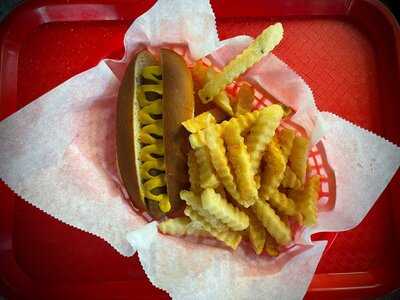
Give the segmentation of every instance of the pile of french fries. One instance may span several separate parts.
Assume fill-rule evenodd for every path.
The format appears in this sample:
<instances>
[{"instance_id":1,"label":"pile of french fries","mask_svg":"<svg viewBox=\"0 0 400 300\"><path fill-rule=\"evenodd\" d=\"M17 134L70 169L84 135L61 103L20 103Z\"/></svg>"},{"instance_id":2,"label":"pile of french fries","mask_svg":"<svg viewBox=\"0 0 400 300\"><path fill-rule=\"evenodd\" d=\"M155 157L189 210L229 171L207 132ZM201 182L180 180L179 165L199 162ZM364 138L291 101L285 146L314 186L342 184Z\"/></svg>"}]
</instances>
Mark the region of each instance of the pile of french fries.
<instances>
[{"instance_id":1,"label":"pile of french fries","mask_svg":"<svg viewBox=\"0 0 400 300\"><path fill-rule=\"evenodd\" d=\"M237 248L243 239L248 239L257 255L265 252L272 256L277 256L280 250L292 242L294 233L292 229L295 223L305 226L315 225L317 218L316 203L319 197L320 181L319 176L307 176L309 140L297 134L294 130L283 128L282 121L286 114L284 108L278 104L273 104L256 111L251 111L254 94L250 86L242 84L236 99L230 99L225 90L227 86L274 48L282 38L283 34L282 24L278 23L269 27L251 43L249 47L225 66L221 72L217 72L205 66L198 65L193 68L193 77L197 79L199 98L205 103L212 101L231 118L219 123L211 112L205 112L182 124L190 132L189 141L192 148L188 155L188 170L191 189L181 191L180 196L186 203L185 216L166 220L159 224L159 229L162 233L179 236L190 235L215 238L233 249Z\"/></svg>"}]
</instances>

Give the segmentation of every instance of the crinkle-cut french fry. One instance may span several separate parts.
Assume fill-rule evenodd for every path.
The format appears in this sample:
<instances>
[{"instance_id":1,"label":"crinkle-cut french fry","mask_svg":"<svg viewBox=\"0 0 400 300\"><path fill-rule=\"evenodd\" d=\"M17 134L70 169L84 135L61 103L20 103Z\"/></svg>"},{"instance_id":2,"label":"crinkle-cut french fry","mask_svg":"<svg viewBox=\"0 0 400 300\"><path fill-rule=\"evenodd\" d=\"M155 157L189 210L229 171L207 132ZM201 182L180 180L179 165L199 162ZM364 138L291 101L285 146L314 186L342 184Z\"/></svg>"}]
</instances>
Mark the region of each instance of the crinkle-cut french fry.
<instances>
[{"instance_id":1,"label":"crinkle-cut french fry","mask_svg":"<svg viewBox=\"0 0 400 300\"><path fill-rule=\"evenodd\" d=\"M192 191L196 194L200 194L202 189L201 190L200 181L200 176L199 169L195 155L193 150L190 150L188 154L188 166L189 180L191 188L191 192Z\"/></svg>"},{"instance_id":2,"label":"crinkle-cut french fry","mask_svg":"<svg viewBox=\"0 0 400 300\"><path fill-rule=\"evenodd\" d=\"M213 76L213 80L207 82L205 86L199 92L199 96L203 103L206 103L210 101L221 91L236 78L246 71L249 68L259 61L262 57L266 55L279 43L283 36L283 28L281 23L277 23L270 26L263 31L242 53L237 56L226 65L221 72Z\"/></svg>"},{"instance_id":3,"label":"crinkle-cut french fry","mask_svg":"<svg viewBox=\"0 0 400 300\"><path fill-rule=\"evenodd\" d=\"M190 235L200 237L211 237L211 235L206 231L205 231L200 223L191 221L187 226L186 233L188 235Z\"/></svg>"},{"instance_id":4,"label":"crinkle-cut french fry","mask_svg":"<svg viewBox=\"0 0 400 300\"><path fill-rule=\"evenodd\" d=\"M261 158L266 146L272 139L278 126L281 119L283 115L283 111L280 105L273 104L269 106L262 109L257 120L254 125L250 130L250 132L247 138L247 146L250 158L252 173L256 174L260 164Z\"/></svg>"},{"instance_id":5,"label":"crinkle-cut french fry","mask_svg":"<svg viewBox=\"0 0 400 300\"><path fill-rule=\"evenodd\" d=\"M267 232L266 234L265 249L265 250L270 256L275 257L279 255L279 248L276 242L272 236Z\"/></svg>"},{"instance_id":6,"label":"crinkle-cut french fry","mask_svg":"<svg viewBox=\"0 0 400 300\"><path fill-rule=\"evenodd\" d=\"M189 139L190 144L192 148L193 149L195 150L196 149L204 146L205 144L205 135L203 130L199 131L200 132L190 134Z\"/></svg>"},{"instance_id":7,"label":"crinkle-cut french fry","mask_svg":"<svg viewBox=\"0 0 400 300\"><path fill-rule=\"evenodd\" d=\"M201 147L194 150L195 155L199 169L200 184L201 188L205 189L206 188L214 188L218 187L219 183L218 179L213 168L209 152L208 151L206 145Z\"/></svg>"},{"instance_id":8,"label":"crinkle-cut french fry","mask_svg":"<svg viewBox=\"0 0 400 300\"><path fill-rule=\"evenodd\" d=\"M260 114L260 111L262 110L256 110L254 111L239 115L234 119L237 120L238 125L242 134L244 134L254 125Z\"/></svg>"},{"instance_id":9,"label":"crinkle-cut french fry","mask_svg":"<svg viewBox=\"0 0 400 300\"><path fill-rule=\"evenodd\" d=\"M235 231L240 231L246 229L249 225L249 219L247 215L236 207L229 203L226 199L222 198L220 194L216 193L213 189L205 189L202 193L201 197L202 207L206 210L216 218L226 225L231 229Z\"/></svg>"},{"instance_id":10,"label":"crinkle-cut french fry","mask_svg":"<svg viewBox=\"0 0 400 300\"><path fill-rule=\"evenodd\" d=\"M188 217L178 217L176 218L168 219L162 222L158 225L159 230L164 234L179 236L185 235L188 226L191 221Z\"/></svg>"},{"instance_id":11,"label":"crinkle-cut french fry","mask_svg":"<svg viewBox=\"0 0 400 300\"><path fill-rule=\"evenodd\" d=\"M244 114L251 111L253 106L254 95L254 91L252 87L246 84L243 84L240 88L236 98L235 106L235 115L239 115Z\"/></svg>"},{"instance_id":12,"label":"crinkle-cut french fry","mask_svg":"<svg viewBox=\"0 0 400 300\"><path fill-rule=\"evenodd\" d=\"M200 63L201 64L197 63L193 68L192 72L194 80L195 86L195 91L197 91L205 85L207 81L212 81L214 76L218 73L211 67L208 67ZM233 110L231 106L230 99L225 90L221 90L219 94L215 96L213 100L216 105L220 108L227 114L230 116L233 116Z\"/></svg>"},{"instance_id":13,"label":"crinkle-cut french fry","mask_svg":"<svg viewBox=\"0 0 400 300\"><path fill-rule=\"evenodd\" d=\"M237 122L238 125L242 134L246 133L256 121L260 113L260 109L255 111L246 113L230 119L229 121L224 121L220 124L213 125L213 127L218 129L222 131L232 122ZM195 149L200 147L205 144L205 130L200 130L199 132L193 133L189 136L189 140L192 148Z\"/></svg>"},{"instance_id":14,"label":"crinkle-cut french fry","mask_svg":"<svg viewBox=\"0 0 400 300\"><path fill-rule=\"evenodd\" d=\"M194 133L189 136L189 139L192 149L193 147L198 167L200 180L200 184L201 188L214 188L218 187L219 183L218 179L213 168L209 151L205 145L205 137L204 132L202 129L200 132Z\"/></svg>"},{"instance_id":15,"label":"crinkle-cut french fry","mask_svg":"<svg viewBox=\"0 0 400 300\"><path fill-rule=\"evenodd\" d=\"M257 200L255 204L252 207L253 211L266 229L274 238L280 245L287 245L292 240L290 227L289 229L269 205L268 203L261 200Z\"/></svg>"},{"instance_id":16,"label":"crinkle-cut french fry","mask_svg":"<svg viewBox=\"0 0 400 300\"><path fill-rule=\"evenodd\" d=\"M223 223L212 215L207 210L203 208L202 204L201 197L200 195L196 195L192 192L181 190L180 195L181 199L185 201L187 205L191 207L194 210L208 222L215 230L220 231L225 231L229 229L227 225Z\"/></svg>"},{"instance_id":17,"label":"crinkle-cut french fry","mask_svg":"<svg viewBox=\"0 0 400 300\"><path fill-rule=\"evenodd\" d=\"M300 180L289 166L287 166L285 170L284 176L282 181L281 184L282 187L287 188L296 189L296 190L301 188L302 184Z\"/></svg>"},{"instance_id":18,"label":"crinkle-cut french fry","mask_svg":"<svg viewBox=\"0 0 400 300\"><path fill-rule=\"evenodd\" d=\"M231 120L224 130L224 138L227 146L228 154L230 161L235 173L238 188L240 196L238 203L245 207L253 205L258 197L258 193L253 174L251 170L250 160L244 140L240 133L240 129L236 121Z\"/></svg>"},{"instance_id":19,"label":"crinkle-cut french fry","mask_svg":"<svg viewBox=\"0 0 400 300\"><path fill-rule=\"evenodd\" d=\"M226 155L226 151L222 137L221 138L220 128L212 127L204 130L205 134L205 138L207 147L208 147L212 163L220 181L233 198L238 201L240 197L234 180L234 177L229 166L228 159Z\"/></svg>"},{"instance_id":20,"label":"crinkle-cut french fry","mask_svg":"<svg viewBox=\"0 0 400 300\"><path fill-rule=\"evenodd\" d=\"M289 157L289 161L291 168L301 182L303 184L305 180L307 165L308 154L309 140L303 137L296 136L293 142L293 145L291 153Z\"/></svg>"},{"instance_id":21,"label":"crinkle-cut french fry","mask_svg":"<svg viewBox=\"0 0 400 300\"><path fill-rule=\"evenodd\" d=\"M286 166L286 162L284 157L279 147L273 139L267 146L264 156L265 166L261 178L260 197L265 200L268 200L272 193L276 191L280 184L283 178Z\"/></svg>"},{"instance_id":22,"label":"crinkle-cut french fry","mask_svg":"<svg viewBox=\"0 0 400 300\"><path fill-rule=\"evenodd\" d=\"M288 197L283 193L279 192L278 190L274 190L269 196L268 200L270 204L280 212L286 215L291 216L295 215L297 213L296 209L296 205L294 201Z\"/></svg>"},{"instance_id":23,"label":"crinkle-cut french fry","mask_svg":"<svg viewBox=\"0 0 400 300\"><path fill-rule=\"evenodd\" d=\"M220 231L215 230L206 220L190 207L186 207L184 211L185 215L189 217L192 221L200 223L205 231L207 231L211 235L218 240L223 242L228 246L235 250L236 250L242 239L242 235L238 232L232 231L229 230L220 232Z\"/></svg>"},{"instance_id":24,"label":"crinkle-cut french fry","mask_svg":"<svg viewBox=\"0 0 400 300\"><path fill-rule=\"evenodd\" d=\"M289 156L291 152L293 146L293 142L296 135L295 131L291 129L285 128L279 132L278 136L279 146L284 157L286 162L287 162Z\"/></svg>"},{"instance_id":25,"label":"crinkle-cut french fry","mask_svg":"<svg viewBox=\"0 0 400 300\"><path fill-rule=\"evenodd\" d=\"M316 224L317 220L317 201L319 197L320 183L320 176L316 175L309 178L306 182L304 186L303 190L298 191L292 190L289 194L295 201L303 217L303 224L306 226L311 226Z\"/></svg>"},{"instance_id":26,"label":"crinkle-cut french fry","mask_svg":"<svg viewBox=\"0 0 400 300\"><path fill-rule=\"evenodd\" d=\"M209 112L205 112L191 119L185 120L187 121L182 122L182 124L185 128L185 129L191 133L195 133L214 124L216 124L216 120L213 115Z\"/></svg>"},{"instance_id":27,"label":"crinkle-cut french fry","mask_svg":"<svg viewBox=\"0 0 400 300\"><path fill-rule=\"evenodd\" d=\"M264 156L266 164L265 168L263 173L262 180L260 191L260 195L261 199L268 201L271 205L279 211L285 214L290 215L294 215L296 212L296 206L293 200L287 197L285 194L278 191L278 188L283 178L286 165L285 159L280 149L274 139L267 145L267 150Z\"/></svg>"},{"instance_id":28,"label":"crinkle-cut french fry","mask_svg":"<svg viewBox=\"0 0 400 300\"><path fill-rule=\"evenodd\" d=\"M223 90L214 98L214 103L226 113L230 116L232 116L234 115L230 100L230 99L227 93Z\"/></svg>"},{"instance_id":29,"label":"crinkle-cut french fry","mask_svg":"<svg viewBox=\"0 0 400 300\"><path fill-rule=\"evenodd\" d=\"M261 222L260 222L251 210L247 210L246 213L248 214L249 218L248 236L251 244L256 254L260 255L263 251L266 240L267 233Z\"/></svg>"}]
</instances>

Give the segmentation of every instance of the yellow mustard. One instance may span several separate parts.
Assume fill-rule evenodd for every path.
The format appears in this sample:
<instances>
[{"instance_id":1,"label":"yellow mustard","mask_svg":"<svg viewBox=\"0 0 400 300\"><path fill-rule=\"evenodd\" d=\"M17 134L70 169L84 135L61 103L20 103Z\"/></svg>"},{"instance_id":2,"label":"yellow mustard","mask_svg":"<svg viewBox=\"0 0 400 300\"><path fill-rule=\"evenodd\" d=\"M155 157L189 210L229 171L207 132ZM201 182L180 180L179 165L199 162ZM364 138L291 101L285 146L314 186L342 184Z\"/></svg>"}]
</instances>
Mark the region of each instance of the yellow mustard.
<instances>
[{"instance_id":1,"label":"yellow mustard","mask_svg":"<svg viewBox=\"0 0 400 300\"><path fill-rule=\"evenodd\" d=\"M159 202L159 207L162 212L168 212L171 208L170 202L166 191L165 172L163 134L163 127L162 112L162 95L163 89L161 75L161 70L159 66L148 66L143 69L142 76L146 82L139 87L138 94L138 99L140 107L139 116L139 121L141 126L140 139L142 146L140 152L140 156L141 164L140 171L143 184L144 195L147 199ZM151 99L145 95L151 91L153 97L157 95L156 99Z\"/></svg>"}]
</instances>

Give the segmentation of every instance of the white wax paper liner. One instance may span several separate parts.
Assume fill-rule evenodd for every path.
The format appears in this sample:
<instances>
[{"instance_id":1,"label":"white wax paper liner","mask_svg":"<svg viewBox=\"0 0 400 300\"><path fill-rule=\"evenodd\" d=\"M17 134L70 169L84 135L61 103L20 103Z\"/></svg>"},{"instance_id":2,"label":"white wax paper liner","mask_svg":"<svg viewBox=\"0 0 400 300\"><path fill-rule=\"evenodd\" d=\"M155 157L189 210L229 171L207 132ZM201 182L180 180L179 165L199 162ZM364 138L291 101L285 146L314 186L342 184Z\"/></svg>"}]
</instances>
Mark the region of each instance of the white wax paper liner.
<instances>
[{"instance_id":1,"label":"white wax paper liner","mask_svg":"<svg viewBox=\"0 0 400 300\"><path fill-rule=\"evenodd\" d=\"M103 238L119 252L124 255L131 255L137 250L145 272L154 285L168 291L173 298L191 299L220 298L266 299L274 297L284 299L301 298L306 291L325 245L323 241L311 246L297 246L274 260L264 256L258 257L242 248L234 253L226 249L209 245L198 244L190 240L163 236L156 232L154 223L148 224L135 213L123 197L116 172L114 133L116 94L127 62L134 52L146 46L156 46L167 44L186 43L194 60L211 52L218 44L214 15L208 1L158 1L150 11L137 19L125 35L126 52L123 61L104 60L95 67L72 78L0 123L0 177L22 198L61 221ZM337 175L336 205L334 211L319 214L318 226L305 233L304 242L309 244L308 237L311 232L350 229L359 223L376 200L399 166L400 156L398 147L331 114L319 114L315 107L311 91L299 76L273 55L269 55L257 66L246 74L246 78L262 85L277 99L297 109L297 121L303 125L316 141L323 131L311 131L324 122L329 128L324 143L329 160ZM242 37L223 43L233 45L231 54L248 42L248 38ZM131 244L125 239L126 233Z\"/></svg>"}]
</instances>

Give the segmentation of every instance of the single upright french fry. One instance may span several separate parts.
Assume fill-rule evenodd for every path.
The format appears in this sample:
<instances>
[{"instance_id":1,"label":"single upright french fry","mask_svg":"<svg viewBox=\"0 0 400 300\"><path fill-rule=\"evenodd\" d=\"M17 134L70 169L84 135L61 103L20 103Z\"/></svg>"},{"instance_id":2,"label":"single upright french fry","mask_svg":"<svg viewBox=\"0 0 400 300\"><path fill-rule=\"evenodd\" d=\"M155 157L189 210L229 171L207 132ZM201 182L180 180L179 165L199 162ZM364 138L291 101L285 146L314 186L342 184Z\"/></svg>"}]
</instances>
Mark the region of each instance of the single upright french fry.
<instances>
[{"instance_id":1,"label":"single upright french fry","mask_svg":"<svg viewBox=\"0 0 400 300\"><path fill-rule=\"evenodd\" d=\"M289 166L287 166L285 170L284 176L281 183L282 187L287 188L289 188L297 190L301 188L302 184L300 180Z\"/></svg>"},{"instance_id":2,"label":"single upright french fry","mask_svg":"<svg viewBox=\"0 0 400 300\"><path fill-rule=\"evenodd\" d=\"M220 181L231 196L237 201L239 200L240 196L236 186L232 172L229 165L223 140L221 134L221 128L210 127L204 130L205 134L205 138L207 147L208 147L212 163Z\"/></svg>"},{"instance_id":3,"label":"single upright french fry","mask_svg":"<svg viewBox=\"0 0 400 300\"><path fill-rule=\"evenodd\" d=\"M289 161L291 168L296 175L298 177L302 184L304 184L307 166L308 152L309 144L309 140L303 137L297 136L296 136L294 140L292 149L291 153L289 157Z\"/></svg>"},{"instance_id":4,"label":"single upright french fry","mask_svg":"<svg viewBox=\"0 0 400 300\"><path fill-rule=\"evenodd\" d=\"M267 200L270 198L271 194L277 190L283 178L286 166L286 162L282 153L275 141L271 141L267 146L264 155L265 166L261 176L261 180L260 195L262 199Z\"/></svg>"},{"instance_id":5,"label":"single upright french fry","mask_svg":"<svg viewBox=\"0 0 400 300\"><path fill-rule=\"evenodd\" d=\"M247 138L247 148L249 153L251 165L251 170L253 175L256 174L258 169L260 165L261 158L266 146L272 139L283 115L283 108L279 105L274 104L263 108L260 112L259 116L254 125L250 130L250 132Z\"/></svg>"},{"instance_id":6,"label":"single upright french fry","mask_svg":"<svg viewBox=\"0 0 400 300\"><path fill-rule=\"evenodd\" d=\"M217 73L213 78L213 80L207 82L205 86L198 92L199 96L203 103L206 103L210 101L223 90L229 84L235 79L256 63L261 60L261 58L269 53L280 42L283 37L283 28L281 23L277 23L270 26L263 31L242 53L237 56L226 65L221 72Z\"/></svg>"},{"instance_id":7,"label":"single upright french fry","mask_svg":"<svg viewBox=\"0 0 400 300\"><path fill-rule=\"evenodd\" d=\"M279 217L269 205L268 203L261 200L257 200L255 204L252 207L254 213L274 239L281 245L286 245L290 243L292 239L291 234L290 228L289 228L283 223Z\"/></svg>"},{"instance_id":8,"label":"single upright french fry","mask_svg":"<svg viewBox=\"0 0 400 300\"><path fill-rule=\"evenodd\" d=\"M240 197L238 201L242 206L247 207L253 205L258 197L257 189L253 174L251 169L250 158L243 138L240 134L240 129L236 121L231 120L229 124L225 128L224 135L224 139L227 145L228 155L236 176L236 179Z\"/></svg>"},{"instance_id":9,"label":"single upright french fry","mask_svg":"<svg viewBox=\"0 0 400 300\"><path fill-rule=\"evenodd\" d=\"M208 151L206 146L202 146L194 150L195 155L197 163L199 167L200 185L202 189L209 188L216 188L220 184L218 179L213 168L209 152Z\"/></svg>"}]
</instances>

